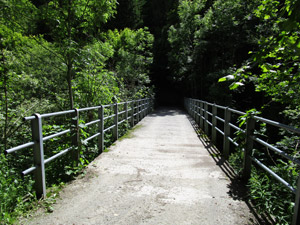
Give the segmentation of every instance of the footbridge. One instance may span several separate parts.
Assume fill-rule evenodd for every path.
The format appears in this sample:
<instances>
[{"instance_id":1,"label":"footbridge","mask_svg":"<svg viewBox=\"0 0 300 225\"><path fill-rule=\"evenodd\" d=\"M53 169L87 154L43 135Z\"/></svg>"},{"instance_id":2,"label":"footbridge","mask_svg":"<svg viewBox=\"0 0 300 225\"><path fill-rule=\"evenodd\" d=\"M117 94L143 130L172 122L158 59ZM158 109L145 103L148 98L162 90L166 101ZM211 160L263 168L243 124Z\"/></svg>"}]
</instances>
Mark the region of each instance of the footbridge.
<instances>
[{"instance_id":1,"label":"footbridge","mask_svg":"<svg viewBox=\"0 0 300 225\"><path fill-rule=\"evenodd\" d=\"M38 211L31 218L23 219L21 224L207 224L261 224L261 218L246 200L246 193L243 186L236 180L236 173L226 161L234 148L240 145L244 153L242 178L245 182L251 175L251 169L254 164L283 184L287 191L295 195L295 200L293 224L298 224L299 206L299 184L296 188L275 173L252 154L256 142L267 147L284 158L298 164L299 161L273 145L255 136L255 124L261 122L293 132L300 133L298 129L263 118L246 114L236 110L199 100L191 99L185 99L185 111L173 108L159 108L153 111L152 99L141 100L73 110L51 114L36 115L24 118L31 121L33 141L7 150L7 154L29 147L33 147L34 155L34 165L22 172L24 176L34 171L37 196L42 197L46 196L45 165L64 154L71 154L74 160L80 157L80 147L95 138L98 147L99 155L84 171L84 175L71 182L61 191L60 196L53 208L53 212L49 214ZM44 137L42 121L46 117L65 115L72 114L71 128ZM72 146L46 158L43 152L46 141L68 133L73 134L69 136ZM80 114L89 111L96 111L97 118L81 124ZM90 134L83 137L79 130L94 124L97 126L95 134ZM134 128L124 138L120 138L120 130L123 123ZM245 134L245 140L239 143L234 137L236 131ZM237 125L236 121L239 116L245 116L245 129ZM110 137L115 142L112 146L105 148L105 139ZM111 132L110 136L104 136L107 132ZM220 152L215 146L219 146Z\"/></svg>"}]
</instances>

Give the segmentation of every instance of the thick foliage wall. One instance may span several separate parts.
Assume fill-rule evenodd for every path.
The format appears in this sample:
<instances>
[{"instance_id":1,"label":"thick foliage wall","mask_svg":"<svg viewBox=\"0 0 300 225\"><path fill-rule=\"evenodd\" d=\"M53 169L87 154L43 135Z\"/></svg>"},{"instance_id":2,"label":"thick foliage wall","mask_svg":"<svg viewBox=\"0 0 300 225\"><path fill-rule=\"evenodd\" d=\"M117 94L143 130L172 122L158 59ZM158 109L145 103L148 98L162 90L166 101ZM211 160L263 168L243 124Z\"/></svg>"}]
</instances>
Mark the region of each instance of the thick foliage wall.
<instances>
[{"instance_id":1,"label":"thick foliage wall","mask_svg":"<svg viewBox=\"0 0 300 225\"><path fill-rule=\"evenodd\" d=\"M286 123L299 128L299 98L300 94L299 57L300 42L299 31L300 18L299 14L300 6L300 0L293 1L287 0L282 1L270 0L255 1L251 0L242 1L222 0L207 1L203 0L189 1L183 0L179 2L178 12L179 22L169 28L169 41L171 48L169 55L169 66L172 71L172 81L183 84L185 95L218 103L222 105L230 105L241 110L248 110L249 115L254 112L260 113L251 108L256 108L267 118ZM249 196L255 203L260 213L267 213L279 224L290 224L293 212L294 196L281 185L258 168L254 168L249 184ZM254 155L275 172L285 179L295 187L299 174L299 167L290 161L282 159L267 148L255 145ZM255 134L265 140L277 146L294 157L299 158L299 137L294 134L271 127L262 123ZM237 168L242 168L242 150L237 148L237 152L232 155L230 161ZM237 134L237 139L245 140L244 134ZM245 122L245 117L240 119Z\"/></svg>"},{"instance_id":2,"label":"thick foliage wall","mask_svg":"<svg viewBox=\"0 0 300 225\"><path fill-rule=\"evenodd\" d=\"M0 223L12 223L15 217L30 206L29 202L33 199L32 182L30 177L24 180L18 175L23 169L28 167L32 158L31 151L10 156L3 156L4 150L29 141L31 137L29 124L22 121L22 117L37 113L51 112L65 110L69 108L80 108L149 96L152 93L148 73L152 58L152 49L153 37L146 27L135 30L127 28L121 30L106 30L105 25L109 19L116 15L117 4L116 0L75 0L60 1L56 0L35 1L31 0L2 0L0 4L0 89L0 156L0 190ZM56 169L55 175L48 175L50 183L58 183L70 179L70 175L74 174L78 168L73 168L67 162L65 168L63 162L52 165L48 171ZM45 134L65 129L63 118L55 121L45 122L43 126ZM63 143L58 149L51 141L45 150L52 154L64 147ZM81 156L83 164L92 159L91 156L84 156L84 151ZM135 10L140 7L137 1L133 1L133 6ZM62 159L66 162L70 159L66 157ZM134 20L139 20L138 14ZM68 171L67 175L61 174ZM86 132L83 128L81 132Z\"/></svg>"}]
</instances>

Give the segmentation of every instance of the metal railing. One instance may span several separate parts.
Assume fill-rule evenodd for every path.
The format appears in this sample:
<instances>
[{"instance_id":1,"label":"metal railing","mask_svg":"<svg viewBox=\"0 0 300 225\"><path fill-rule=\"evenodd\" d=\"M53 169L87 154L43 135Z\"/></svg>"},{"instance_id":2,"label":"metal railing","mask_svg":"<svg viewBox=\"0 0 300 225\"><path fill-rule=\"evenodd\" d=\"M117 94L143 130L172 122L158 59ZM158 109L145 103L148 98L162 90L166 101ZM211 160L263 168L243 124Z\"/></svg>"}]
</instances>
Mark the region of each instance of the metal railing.
<instances>
[{"instance_id":1,"label":"metal railing","mask_svg":"<svg viewBox=\"0 0 300 225\"><path fill-rule=\"evenodd\" d=\"M295 202L293 220L293 225L300 224L300 209L299 205L300 195L300 180L298 177L297 187L294 187L289 183L264 164L257 158L253 157L254 143L257 143L271 150L277 154L294 163L300 167L300 161L296 158L290 155L284 151L269 143L261 139L254 134L256 123L263 123L292 132L298 136L300 133L300 129L295 128L281 123L256 116L249 116L246 120L246 129L242 129L235 124L232 120L234 113L236 117L245 115L246 113L237 110L196 99L186 98L184 101L185 108L189 114L206 134L211 135L212 142L216 144L218 132L223 138L223 155L225 159L228 159L230 154L230 142L237 148L240 144L235 141L231 130L239 131L245 134L245 142L243 150L244 151L243 168L243 178L246 180L250 179L252 163L254 163L285 186L289 191L295 194ZM217 126L219 120L223 126ZM223 118L219 116L223 114Z\"/></svg>"},{"instance_id":2,"label":"metal railing","mask_svg":"<svg viewBox=\"0 0 300 225\"><path fill-rule=\"evenodd\" d=\"M35 189L37 198L46 197L46 195L45 163L46 164L63 155L71 151L73 159L78 162L79 158L79 147L81 143L85 143L97 137L98 147L98 153L101 154L104 149L104 134L110 131L112 132L113 140L117 140L119 136L119 126L123 123L128 122L132 127L153 110L153 100L148 98L146 99L142 99L107 105L103 105L92 107L42 114L36 114L24 118L25 121L31 121L31 125L32 141L9 149L5 150L5 154L10 154L25 148L32 147L33 149L34 166L23 171L22 174L24 176L34 171ZM45 137L43 135L43 129L42 122L44 118L54 117L63 115L66 115L73 119L70 125L71 128L55 133ZM44 153L44 142L57 137L68 134L69 132L72 138L72 139L69 147L46 159ZM98 117L96 120L90 121L84 124L80 124L79 120L81 111L96 111ZM91 135L84 140L81 140L80 133L80 126L88 127L95 124L98 126L97 133ZM113 119L112 123L109 127L105 127L105 120ZM118 110L122 107L122 111Z\"/></svg>"}]
</instances>

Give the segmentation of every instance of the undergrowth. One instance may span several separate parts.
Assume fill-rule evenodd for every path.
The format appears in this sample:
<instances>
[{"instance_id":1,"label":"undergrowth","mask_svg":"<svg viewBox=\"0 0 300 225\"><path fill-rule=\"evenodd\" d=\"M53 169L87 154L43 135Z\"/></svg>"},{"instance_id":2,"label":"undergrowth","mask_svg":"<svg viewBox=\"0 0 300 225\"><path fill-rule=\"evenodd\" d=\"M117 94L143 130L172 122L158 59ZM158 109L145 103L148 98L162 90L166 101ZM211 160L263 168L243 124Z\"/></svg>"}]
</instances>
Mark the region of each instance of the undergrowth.
<instances>
[{"instance_id":1,"label":"undergrowth","mask_svg":"<svg viewBox=\"0 0 300 225\"><path fill-rule=\"evenodd\" d=\"M293 211L295 199L295 195L282 184L259 167L253 163L250 178L247 184L248 188L248 197L254 204L258 213L267 215L274 220L274 223L280 225L287 225L292 223ZM280 156L275 154L265 147L254 145L253 156L258 159L267 166L274 172L289 183L295 188L297 187L297 180L299 175L300 169L296 164L288 160L283 160ZM229 162L239 176L242 176L242 172L244 155L243 149L245 148L245 134L242 132L236 132L236 136L235 141L240 143L239 147L229 156ZM279 141L274 145L284 150L289 154L295 158L299 158L297 147L299 143L299 138L294 136L288 135L283 131L280 132L285 136L280 136ZM264 135L269 131L266 128L266 124L261 124L255 131L255 135L261 138L268 136ZM246 114L245 116L240 118L240 127L244 128L245 120L250 114Z\"/></svg>"},{"instance_id":2,"label":"undergrowth","mask_svg":"<svg viewBox=\"0 0 300 225\"><path fill-rule=\"evenodd\" d=\"M79 162L75 164L72 155L68 154L58 158L46 165L46 169L47 197L41 200L37 200L34 190L34 181L32 175L22 177L20 172L32 163L32 155L25 155L21 153L17 155L8 155L0 154L0 224L13 224L18 223L18 218L22 217L25 218L30 216L34 210L41 208L50 213L54 210L52 207L55 202L59 192L66 182L69 182L79 175L83 173L85 167L99 155L97 140L94 141L80 144L80 155ZM70 145L64 143L71 138L66 136L66 139L61 140L57 139L52 140L47 143L44 148L46 158L57 153L66 148L70 147ZM119 125L119 140L133 137L132 132L142 126L137 124L132 130L127 122ZM58 132L67 128L62 125L52 125L46 124L43 126L44 136L50 135L53 131ZM81 126L80 132L81 132L82 139L87 138L89 133L97 132L95 130ZM113 144L112 133L105 133L105 146L109 146ZM104 152L109 152L108 148L105 147Z\"/></svg>"}]
</instances>

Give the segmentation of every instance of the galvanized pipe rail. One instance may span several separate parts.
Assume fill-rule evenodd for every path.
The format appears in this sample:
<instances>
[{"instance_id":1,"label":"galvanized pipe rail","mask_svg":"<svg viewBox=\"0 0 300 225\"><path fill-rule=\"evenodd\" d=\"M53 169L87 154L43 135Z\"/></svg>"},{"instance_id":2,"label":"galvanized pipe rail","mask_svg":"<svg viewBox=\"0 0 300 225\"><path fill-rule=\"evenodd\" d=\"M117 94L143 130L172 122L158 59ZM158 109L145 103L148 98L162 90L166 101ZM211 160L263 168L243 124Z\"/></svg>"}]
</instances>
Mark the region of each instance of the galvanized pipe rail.
<instances>
[{"instance_id":1,"label":"galvanized pipe rail","mask_svg":"<svg viewBox=\"0 0 300 225\"><path fill-rule=\"evenodd\" d=\"M277 154L294 163L300 166L300 161L282 150L267 142L259 138L254 136L255 123L259 122L268 124L294 133L298 135L300 134L300 129L295 128L281 123L256 116L250 116L246 121L246 129L244 130L234 124L232 120L232 114L236 114L238 116L244 116L246 113L237 110L200 100L188 98L185 98L184 103L185 108L189 114L206 134L211 135L212 141L216 145L217 133L220 133L223 137L223 155L225 159L228 159L230 154L230 141L234 146L238 147L240 144L235 141L231 136L231 129L242 132L246 134L245 145L243 149L244 153L243 166L243 178L246 180L250 179L252 162L253 162L270 175L285 186L289 191L295 194L295 202L293 220L292 225L300 224L300 209L299 205L300 197L300 180L298 177L297 187L294 187L273 171L252 155L254 143L255 142L273 151ZM217 121L223 122L223 130L217 127ZM223 110L224 118L220 118L218 115L218 110Z\"/></svg>"},{"instance_id":2,"label":"galvanized pipe rail","mask_svg":"<svg viewBox=\"0 0 300 225\"><path fill-rule=\"evenodd\" d=\"M46 164L71 151L75 161L78 162L79 158L79 147L81 142L86 143L94 138L98 137L98 153L101 154L104 149L104 134L109 131L111 131L113 135L113 139L116 141L119 137L119 125L127 121L132 127L153 110L153 100L149 98L143 99L135 100L107 105L103 105L78 109L43 114L41 115L36 113L32 116L24 117L25 121L31 121L31 125L32 141L9 149L5 150L5 154L9 154L28 147L33 147L34 159L34 166L23 171L22 174L24 176L34 171L35 188L36 194L38 198L45 197L46 193L45 164ZM71 129L68 129L43 137L43 129L42 122L43 118L56 117L56 116L67 115L71 117L72 121ZM67 148L52 156L46 159L44 156L44 142L51 139L67 134L67 133L71 133L72 139L71 147ZM98 125L98 131L96 134L92 134L84 140L80 140L80 135L79 116L80 112L89 111L93 111L97 110L98 114L98 118L81 125L87 127L96 124ZM109 127L105 128L105 124L104 121L109 119L113 117L113 125ZM105 116L105 108L109 114ZM121 106L124 111L118 111ZM121 115L123 119L119 121Z\"/></svg>"}]
</instances>

